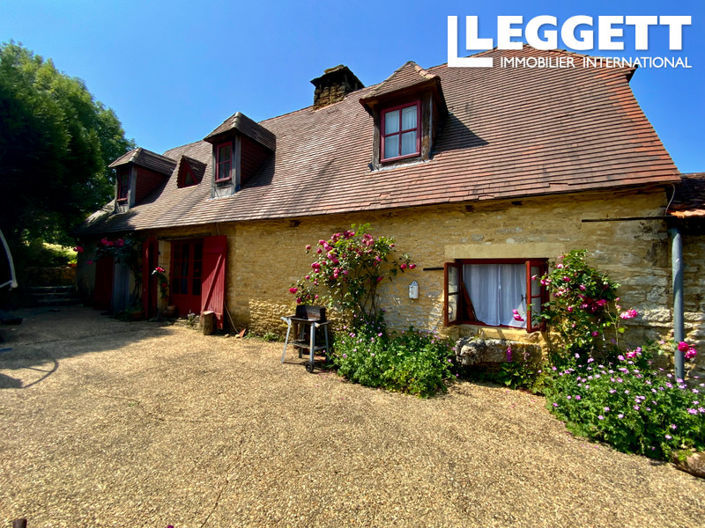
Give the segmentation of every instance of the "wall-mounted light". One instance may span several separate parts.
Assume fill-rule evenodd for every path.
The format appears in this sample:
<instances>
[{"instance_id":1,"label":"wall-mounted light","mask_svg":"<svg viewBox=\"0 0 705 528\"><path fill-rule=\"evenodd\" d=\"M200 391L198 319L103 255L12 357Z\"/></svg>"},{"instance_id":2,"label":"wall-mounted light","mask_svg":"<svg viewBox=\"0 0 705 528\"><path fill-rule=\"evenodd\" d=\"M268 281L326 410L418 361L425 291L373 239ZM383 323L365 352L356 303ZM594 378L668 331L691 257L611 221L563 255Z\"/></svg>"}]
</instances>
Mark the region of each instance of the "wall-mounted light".
<instances>
[{"instance_id":1,"label":"wall-mounted light","mask_svg":"<svg viewBox=\"0 0 705 528\"><path fill-rule=\"evenodd\" d=\"M415 280L410 283L409 288L409 298L412 299L418 299L419 295L419 286L416 280Z\"/></svg>"}]
</instances>

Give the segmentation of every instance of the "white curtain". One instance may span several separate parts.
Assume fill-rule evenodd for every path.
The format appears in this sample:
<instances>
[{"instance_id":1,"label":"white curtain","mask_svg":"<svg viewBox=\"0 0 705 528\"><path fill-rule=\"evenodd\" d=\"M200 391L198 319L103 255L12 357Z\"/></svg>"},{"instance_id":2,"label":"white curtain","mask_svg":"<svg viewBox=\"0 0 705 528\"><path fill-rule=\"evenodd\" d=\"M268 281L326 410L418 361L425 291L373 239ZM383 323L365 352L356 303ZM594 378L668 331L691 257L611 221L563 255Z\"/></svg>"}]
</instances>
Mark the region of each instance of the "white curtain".
<instances>
[{"instance_id":1,"label":"white curtain","mask_svg":"<svg viewBox=\"0 0 705 528\"><path fill-rule=\"evenodd\" d=\"M514 319L513 310L517 310L522 319L526 320L526 269L524 264L472 264L463 266L463 281L474 308L477 320L485 324L494 326L503 325L522 328L526 327L526 321L518 321Z\"/></svg>"}]
</instances>

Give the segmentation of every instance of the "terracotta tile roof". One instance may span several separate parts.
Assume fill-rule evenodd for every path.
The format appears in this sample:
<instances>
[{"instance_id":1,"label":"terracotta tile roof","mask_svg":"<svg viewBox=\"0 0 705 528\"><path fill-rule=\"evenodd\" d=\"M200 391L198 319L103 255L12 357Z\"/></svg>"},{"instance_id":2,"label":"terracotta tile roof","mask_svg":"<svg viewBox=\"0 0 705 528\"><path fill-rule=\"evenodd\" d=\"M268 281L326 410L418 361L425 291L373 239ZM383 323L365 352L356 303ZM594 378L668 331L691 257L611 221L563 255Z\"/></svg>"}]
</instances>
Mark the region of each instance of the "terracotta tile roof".
<instances>
[{"instance_id":1,"label":"terracotta tile roof","mask_svg":"<svg viewBox=\"0 0 705 528\"><path fill-rule=\"evenodd\" d=\"M675 193L672 201L668 209L669 214L676 217L682 218L705 217L705 173L691 173L682 175L681 182L675 186Z\"/></svg>"},{"instance_id":2,"label":"terracotta tile roof","mask_svg":"<svg viewBox=\"0 0 705 528\"><path fill-rule=\"evenodd\" d=\"M135 206L127 212L87 226L84 232L102 232L202 224L214 222L280 218L528 196L680 181L676 167L631 92L627 78L634 70L623 68L534 69L526 68L449 68L445 64L429 69L427 73L440 77L449 113L429 161L370 171L373 143L373 120L359 102L384 83L349 93L344 100L317 110L309 107L259 123L276 136L276 154L235 194L226 198L210 199L212 145L202 141L169 150L164 155L175 160L184 153L208 165L205 176L199 185L178 189L174 173L155 201ZM522 50L484 52L496 56L525 56L566 55L559 51L541 51L526 47ZM398 72L411 72L407 62Z\"/></svg>"},{"instance_id":3,"label":"terracotta tile roof","mask_svg":"<svg viewBox=\"0 0 705 528\"><path fill-rule=\"evenodd\" d=\"M394 72L391 76L381 83L373 87L368 94L364 98L372 98L387 94L417 85L421 83L426 83L438 77L438 76L430 73L422 68L412 61L408 61Z\"/></svg>"},{"instance_id":4,"label":"terracotta tile roof","mask_svg":"<svg viewBox=\"0 0 705 528\"><path fill-rule=\"evenodd\" d=\"M110 164L109 167L113 168L131 163L145 167L166 175L171 175L176 165L176 160L170 158L153 152L143 148L139 147L124 154Z\"/></svg>"}]
</instances>

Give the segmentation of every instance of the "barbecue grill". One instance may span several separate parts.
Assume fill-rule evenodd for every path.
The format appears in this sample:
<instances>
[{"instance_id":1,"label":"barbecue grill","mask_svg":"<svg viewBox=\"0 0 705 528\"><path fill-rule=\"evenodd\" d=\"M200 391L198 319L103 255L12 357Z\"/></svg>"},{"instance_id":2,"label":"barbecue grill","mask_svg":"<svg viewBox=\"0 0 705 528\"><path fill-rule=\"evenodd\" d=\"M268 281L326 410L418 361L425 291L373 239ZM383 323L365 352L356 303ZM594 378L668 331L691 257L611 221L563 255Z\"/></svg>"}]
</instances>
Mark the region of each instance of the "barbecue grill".
<instances>
[{"instance_id":1,"label":"barbecue grill","mask_svg":"<svg viewBox=\"0 0 705 528\"><path fill-rule=\"evenodd\" d=\"M292 339L291 343L298 352L301 359L304 350L309 350L309 360L305 365L307 371L311 373L314 371L314 357L316 352L323 350L327 356L329 351L328 322L326 319L326 307L306 305L297 305L295 314L291 316L281 318L288 326L281 362L284 362L290 338ZM316 345L317 334L322 334L324 341L324 345ZM317 329L321 329L319 333Z\"/></svg>"}]
</instances>

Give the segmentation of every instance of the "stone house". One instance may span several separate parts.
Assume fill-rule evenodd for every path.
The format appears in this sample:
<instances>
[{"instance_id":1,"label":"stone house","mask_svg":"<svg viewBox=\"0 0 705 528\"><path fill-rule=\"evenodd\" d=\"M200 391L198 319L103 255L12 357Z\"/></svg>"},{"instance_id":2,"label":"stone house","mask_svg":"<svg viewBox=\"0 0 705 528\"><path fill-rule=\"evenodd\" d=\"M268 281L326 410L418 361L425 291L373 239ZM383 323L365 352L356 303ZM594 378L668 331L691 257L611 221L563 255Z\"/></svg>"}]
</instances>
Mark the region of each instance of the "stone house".
<instances>
[{"instance_id":1,"label":"stone house","mask_svg":"<svg viewBox=\"0 0 705 528\"><path fill-rule=\"evenodd\" d=\"M413 326L458 336L475 334L524 341L541 341L527 308L537 314L546 295L530 276L547 268L549 260L571 249L588 249L593 263L621 282L624 304L638 309L641 317L631 322L652 338L672 330L673 301L670 227L683 246L686 337L703 345L705 326L703 216L703 175L681 175L629 89L633 68L576 68L566 69L421 67L409 61L382 82L366 88L346 66L333 67L314 80L314 105L257 123L238 111L203 139L159 154L138 147L112 163L117 178L115 199L85 221L78 233L87 248L131 234L142 247L141 306L151 314L159 302L177 305L180 314L213 308L220 322L260 332L283 329L279 317L292 311L292 299L286 289L311 265L303 247L353 224L371 223L373 232L395 237L399 252L411 254L418 267L384 286L381 293L389 324L397 328ZM90 248L79 261L79 286L84 295L102 306L120 310L129 304L136 278L119 264L105 258L95 262ZM160 299L149 271L160 264L170 277L169 299ZM492 56L562 56L569 52L525 49L514 51L485 51ZM528 316L523 324L510 318L515 307ZM410 298L408 287L415 280L419 298Z\"/></svg>"}]
</instances>

